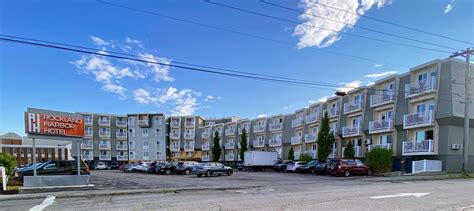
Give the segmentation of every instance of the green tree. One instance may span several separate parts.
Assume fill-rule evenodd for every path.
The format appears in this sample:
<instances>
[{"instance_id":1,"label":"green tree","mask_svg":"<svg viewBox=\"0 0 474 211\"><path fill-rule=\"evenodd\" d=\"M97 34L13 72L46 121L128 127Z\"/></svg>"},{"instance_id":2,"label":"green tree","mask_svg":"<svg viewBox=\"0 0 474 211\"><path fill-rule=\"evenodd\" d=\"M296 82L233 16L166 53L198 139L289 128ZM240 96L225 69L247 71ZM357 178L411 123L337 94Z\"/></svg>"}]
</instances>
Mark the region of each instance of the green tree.
<instances>
[{"instance_id":1,"label":"green tree","mask_svg":"<svg viewBox=\"0 0 474 211\"><path fill-rule=\"evenodd\" d=\"M14 156L7 154L0 153L0 166L6 167L5 168L6 173L5 171L6 176L8 176L12 175L16 166L16 159Z\"/></svg>"},{"instance_id":2,"label":"green tree","mask_svg":"<svg viewBox=\"0 0 474 211\"><path fill-rule=\"evenodd\" d=\"M214 162L218 162L220 160L221 154L221 149L219 141L220 140L219 136L219 132L217 131L215 131L214 135L214 139L212 149L212 159Z\"/></svg>"},{"instance_id":3,"label":"green tree","mask_svg":"<svg viewBox=\"0 0 474 211\"><path fill-rule=\"evenodd\" d=\"M344 150L344 158L348 158L350 159L355 157L354 145L353 147L352 141L349 141L346 146Z\"/></svg>"},{"instance_id":4,"label":"green tree","mask_svg":"<svg viewBox=\"0 0 474 211\"><path fill-rule=\"evenodd\" d=\"M239 151L241 160L244 160L244 155L245 151L249 150L248 149L247 142L247 133L245 129L246 128L243 128L242 133L240 139L240 147Z\"/></svg>"},{"instance_id":5,"label":"green tree","mask_svg":"<svg viewBox=\"0 0 474 211\"><path fill-rule=\"evenodd\" d=\"M291 147L288 153L288 160L294 160L295 159L294 155L294 151L292 147Z\"/></svg>"},{"instance_id":6,"label":"green tree","mask_svg":"<svg viewBox=\"0 0 474 211\"><path fill-rule=\"evenodd\" d=\"M299 160L301 161L305 161L308 162L314 158L310 157L312 156L306 153L301 153Z\"/></svg>"},{"instance_id":7,"label":"green tree","mask_svg":"<svg viewBox=\"0 0 474 211\"><path fill-rule=\"evenodd\" d=\"M365 157L366 163L371 169L373 173L386 173L391 171L392 165L392 159L393 159L392 155L392 151L388 149L385 149L377 147L370 151L365 154Z\"/></svg>"},{"instance_id":8,"label":"green tree","mask_svg":"<svg viewBox=\"0 0 474 211\"><path fill-rule=\"evenodd\" d=\"M321 160L327 159L332 150L332 147L335 141L334 133L330 129L328 113L326 111L325 113L322 122L320 130L318 134L318 140L317 142L318 146L317 150L318 158Z\"/></svg>"}]
</instances>

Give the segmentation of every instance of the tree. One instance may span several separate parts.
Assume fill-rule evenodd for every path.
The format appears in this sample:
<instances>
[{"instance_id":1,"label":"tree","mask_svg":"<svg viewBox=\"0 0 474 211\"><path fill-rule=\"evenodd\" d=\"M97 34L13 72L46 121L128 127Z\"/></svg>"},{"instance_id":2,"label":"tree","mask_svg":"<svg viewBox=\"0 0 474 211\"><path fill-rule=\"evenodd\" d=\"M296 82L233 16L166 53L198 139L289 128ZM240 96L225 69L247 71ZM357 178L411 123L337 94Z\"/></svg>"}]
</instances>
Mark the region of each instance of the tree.
<instances>
[{"instance_id":1,"label":"tree","mask_svg":"<svg viewBox=\"0 0 474 211\"><path fill-rule=\"evenodd\" d=\"M240 147L239 151L241 160L244 160L244 155L245 151L249 150L248 149L247 142L247 133L245 129L246 128L243 128L242 133L240 139Z\"/></svg>"},{"instance_id":2,"label":"tree","mask_svg":"<svg viewBox=\"0 0 474 211\"><path fill-rule=\"evenodd\" d=\"M354 147L352 143L352 141L349 141L346 146L344 150L344 158L348 158L350 159L355 157Z\"/></svg>"},{"instance_id":3,"label":"tree","mask_svg":"<svg viewBox=\"0 0 474 211\"><path fill-rule=\"evenodd\" d=\"M5 168L6 173L5 171L6 176L8 176L12 175L16 166L16 159L14 156L7 154L0 153L0 166L6 167Z\"/></svg>"},{"instance_id":4,"label":"tree","mask_svg":"<svg viewBox=\"0 0 474 211\"><path fill-rule=\"evenodd\" d=\"M221 150L220 143L219 132L217 131L215 131L213 144L212 149L212 159L214 162L218 162L220 160L221 154Z\"/></svg>"},{"instance_id":5,"label":"tree","mask_svg":"<svg viewBox=\"0 0 474 211\"><path fill-rule=\"evenodd\" d=\"M317 141L318 147L317 149L318 159L322 160L327 159L332 150L332 147L335 141L334 133L330 129L328 113L326 111L322 120L321 128L318 134L318 143Z\"/></svg>"},{"instance_id":6,"label":"tree","mask_svg":"<svg viewBox=\"0 0 474 211\"><path fill-rule=\"evenodd\" d=\"M392 165L392 159L393 159L392 155L392 151L388 149L385 149L377 147L366 153L365 157L366 163L371 169L373 173L386 173L391 171Z\"/></svg>"},{"instance_id":7,"label":"tree","mask_svg":"<svg viewBox=\"0 0 474 211\"><path fill-rule=\"evenodd\" d=\"M310 157L312 156L306 153L301 153L299 160L301 161L305 161L308 162L312 160L314 158Z\"/></svg>"},{"instance_id":8,"label":"tree","mask_svg":"<svg viewBox=\"0 0 474 211\"><path fill-rule=\"evenodd\" d=\"M294 160L295 159L294 156L294 151L292 147L291 147L288 153L288 160Z\"/></svg>"}]
</instances>

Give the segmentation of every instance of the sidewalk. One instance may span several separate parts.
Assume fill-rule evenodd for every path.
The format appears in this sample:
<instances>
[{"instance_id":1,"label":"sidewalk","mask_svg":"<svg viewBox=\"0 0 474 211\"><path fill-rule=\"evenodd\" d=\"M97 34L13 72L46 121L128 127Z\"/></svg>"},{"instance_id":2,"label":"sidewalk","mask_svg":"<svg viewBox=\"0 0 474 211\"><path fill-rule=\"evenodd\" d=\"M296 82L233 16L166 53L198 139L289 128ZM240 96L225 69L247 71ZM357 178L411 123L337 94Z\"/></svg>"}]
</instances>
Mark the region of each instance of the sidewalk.
<instances>
[{"instance_id":1,"label":"sidewalk","mask_svg":"<svg viewBox=\"0 0 474 211\"><path fill-rule=\"evenodd\" d=\"M364 180L368 180L376 182L393 182L412 181L435 180L454 179L470 179L474 178L474 174L470 173L470 177L464 177L463 178L462 173L450 173L441 172L437 173L429 173L402 175L378 176L368 177L364 178Z\"/></svg>"}]
</instances>

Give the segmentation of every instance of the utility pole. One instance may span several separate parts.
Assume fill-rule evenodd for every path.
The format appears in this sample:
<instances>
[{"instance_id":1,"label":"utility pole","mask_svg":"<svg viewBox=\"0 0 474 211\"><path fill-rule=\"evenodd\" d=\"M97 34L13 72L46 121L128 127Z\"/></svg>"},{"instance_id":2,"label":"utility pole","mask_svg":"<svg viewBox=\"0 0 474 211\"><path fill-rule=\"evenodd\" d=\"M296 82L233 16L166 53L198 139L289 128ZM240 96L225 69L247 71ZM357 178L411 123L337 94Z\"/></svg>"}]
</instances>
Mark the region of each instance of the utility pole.
<instances>
[{"instance_id":1,"label":"utility pole","mask_svg":"<svg viewBox=\"0 0 474 211\"><path fill-rule=\"evenodd\" d=\"M470 55L474 52L469 48L468 47L465 51L461 52L457 52L450 56L451 58L453 57L462 56L466 58L465 82L464 84L465 90L465 102L464 100L465 105L464 126L463 151L463 155L462 170L463 174L467 174L468 160L469 137L469 106L471 102L470 98L469 87L471 79L469 76L470 70Z\"/></svg>"}]
</instances>

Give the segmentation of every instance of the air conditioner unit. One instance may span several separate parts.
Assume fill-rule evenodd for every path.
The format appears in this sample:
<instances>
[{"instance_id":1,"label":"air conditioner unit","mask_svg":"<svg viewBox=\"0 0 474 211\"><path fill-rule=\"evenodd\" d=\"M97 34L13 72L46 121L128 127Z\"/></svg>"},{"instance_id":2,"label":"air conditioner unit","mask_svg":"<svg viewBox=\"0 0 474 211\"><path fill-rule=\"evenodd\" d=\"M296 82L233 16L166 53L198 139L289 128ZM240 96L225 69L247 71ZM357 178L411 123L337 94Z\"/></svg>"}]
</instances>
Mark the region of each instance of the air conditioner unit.
<instances>
[{"instance_id":1,"label":"air conditioner unit","mask_svg":"<svg viewBox=\"0 0 474 211\"><path fill-rule=\"evenodd\" d=\"M452 150L458 150L462 149L462 144L452 144L451 147Z\"/></svg>"},{"instance_id":2,"label":"air conditioner unit","mask_svg":"<svg viewBox=\"0 0 474 211\"><path fill-rule=\"evenodd\" d=\"M365 143L366 145L370 145L371 143L371 139L365 139Z\"/></svg>"}]
</instances>

